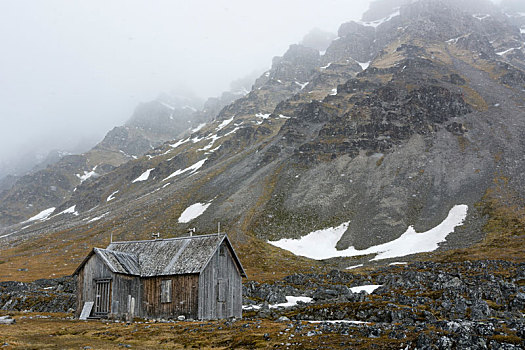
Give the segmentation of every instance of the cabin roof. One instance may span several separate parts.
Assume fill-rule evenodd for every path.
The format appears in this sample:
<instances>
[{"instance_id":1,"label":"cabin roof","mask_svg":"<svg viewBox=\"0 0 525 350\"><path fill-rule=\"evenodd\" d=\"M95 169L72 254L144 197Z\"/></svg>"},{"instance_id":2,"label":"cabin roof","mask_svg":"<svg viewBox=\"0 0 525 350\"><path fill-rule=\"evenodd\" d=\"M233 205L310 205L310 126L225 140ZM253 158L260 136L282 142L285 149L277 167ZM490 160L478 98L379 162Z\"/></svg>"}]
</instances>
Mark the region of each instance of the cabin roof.
<instances>
[{"instance_id":1,"label":"cabin roof","mask_svg":"<svg viewBox=\"0 0 525 350\"><path fill-rule=\"evenodd\" d=\"M130 254L123 252L108 250L109 249L94 248L94 252L104 260L106 264L112 271L112 272L126 274L137 275L141 275L140 266L136 255Z\"/></svg>"},{"instance_id":2,"label":"cabin roof","mask_svg":"<svg viewBox=\"0 0 525 350\"><path fill-rule=\"evenodd\" d=\"M137 241L111 242L106 249L95 248L74 273L78 273L93 253L101 257L106 264L113 272L146 277L200 273L206 266L223 241L225 241L240 272L241 276L247 276L226 235L201 235L177 238Z\"/></svg>"}]
</instances>

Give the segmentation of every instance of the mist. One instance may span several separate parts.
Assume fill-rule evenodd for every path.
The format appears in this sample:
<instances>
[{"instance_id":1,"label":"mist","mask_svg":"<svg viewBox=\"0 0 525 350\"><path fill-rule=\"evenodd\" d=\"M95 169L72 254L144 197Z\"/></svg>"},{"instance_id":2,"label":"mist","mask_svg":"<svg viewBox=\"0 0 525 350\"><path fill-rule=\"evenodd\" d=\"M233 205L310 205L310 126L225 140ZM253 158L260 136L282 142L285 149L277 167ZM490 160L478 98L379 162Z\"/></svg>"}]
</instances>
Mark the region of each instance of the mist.
<instances>
[{"instance_id":1,"label":"mist","mask_svg":"<svg viewBox=\"0 0 525 350\"><path fill-rule=\"evenodd\" d=\"M237 0L164 1L115 0L111 1L29 0L0 1L0 41L2 52L0 58L0 166L28 152L45 153L52 149L79 150L100 141L106 132L114 126L123 124L130 116L138 103L154 99L162 92L192 93L202 98L218 95L228 89L230 82L259 70L270 68L272 56L282 55L290 44L296 43L314 27L336 33L340 23L359 18L368 6L368 0L336 0L322 1L288 0L243 1Z\"/></svg>"}]
</instances>

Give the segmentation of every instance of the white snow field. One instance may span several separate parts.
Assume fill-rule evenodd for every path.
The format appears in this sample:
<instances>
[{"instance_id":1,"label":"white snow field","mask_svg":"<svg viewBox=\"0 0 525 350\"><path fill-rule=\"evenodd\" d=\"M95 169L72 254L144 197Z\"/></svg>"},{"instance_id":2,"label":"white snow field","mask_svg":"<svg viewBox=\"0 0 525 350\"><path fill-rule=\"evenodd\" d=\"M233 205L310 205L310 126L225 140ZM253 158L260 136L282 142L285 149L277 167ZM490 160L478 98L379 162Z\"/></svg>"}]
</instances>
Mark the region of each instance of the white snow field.
<instances>
[{"instance_id":1,"label":"white snow field","mask_svg":"<svg viewBox=\"0 0 525 350\"><path fill-rule=\"evenodd\" d=\"M468 205L456 205L450 210L448 215L442 223L428 231L421 233L417 233L411 225L399 238L389 242L362 250L358 250L353 247L350 247L344 250L337 250L336 245L348 227L349 222L346 222L336 227L315 231L299 239L283 239L276 241L269 241L268 243L291 252L295 254L317 260L322 260L335 257L349 257L372 254L378 254L371 260L378 260L404 256L419 253L434 251L439 247L439 243L445 242L447 236L454 231L455 227L462 225L467 215Z\"/></svg>"},{"instance_id":2,"label":"white snow field","mask_svg":"<svg viewBox=\"0 0 525 350\"><path fill-rule=\"evenodd\" d=\"M56 208L55 207L51 207L42 211L36 215L23 222L24 223L40 220L45 220L54 212Z\"/></svg>"},{"instance_id":3,"label":"white snow field","mask_svg":"<svg viewBox=\"0 0 525 350\"><path fill-rule=\"evenodd\" d=\"M369 294L370 294L383 285L365 285L363 286L352 287L349 289L353 292L351 293L359 293L363 291L364 291Z\"/></svg>"},{"instance_id":4,"label":"white snow field","mask_svg":"<svg viewBox=\"0 0 525 350\"><path fill-rule=\"evenodd\" d=\"M180 169L176 171L164 179L162 180L164 181L187 172L190 171L190 175L194 173L203 166L207 159L208 158L206 158L202 160L185 169Z\"/></svg>"},{"instance_id":5,"label":"white snow field","mask_svg":"<svg viewBox=\"0 0 525 350\"><path fill-rule=\"evenodd\" d=\"M203 214L206 210L211 204L211 202L207 203L196 203L192 205L185 209L181 215L178 220L179 223L187 223Z\"/></svg>"},{"instance_id":6,"label":"white snow field","mask_svg":"<svg viewBox=\"0 0 525 350\"><path fill-rule=\"evenodd\" d=\"M286 296L287 302L283 303L269 305L269 308L271 308L286 307L284 308L291 307L297 305L298 301L305 302L303 303L308 303L312 302L312 298L308 297L301 296L297 297L293 296Z\"/></svg>"},{"instance_id":7,"label":"white snow field","mask_svg":"<svg viewBox=\"0 0 525 350\"><path fill-rule=\"evenodd\" d=\"M148 179L150 175L151 171L152 171L156 168L152 168L147 170L139 176L139 177L132 181L132 183L140 182L148 180Z\"/></svg>"},{"instance_id":8,"label":"white snow field","mask_svg":"<svg viewBox=\"0 0 525 350\"><path fill-rule=\"evenodd\" d=\"M76 210L76 205L74 205L66 209L58 214L56 215L67 214L72 214L76 216L80 215L79 214Z\"/></svg>"},{"instance_id":9,"label":"white snow field","mask_svg":"<svg viewBox=\"0 0 525 350\"><path fill-rule=\"evenodd\" d=\"M400 12L398 8L396 11L388 16L381 19L375 21L367 22L358 21L358 23L359 23L365 26L368 26L376 28L382 24L387 22L396 17L400 15Z\"/></svg>"}]
</instances>

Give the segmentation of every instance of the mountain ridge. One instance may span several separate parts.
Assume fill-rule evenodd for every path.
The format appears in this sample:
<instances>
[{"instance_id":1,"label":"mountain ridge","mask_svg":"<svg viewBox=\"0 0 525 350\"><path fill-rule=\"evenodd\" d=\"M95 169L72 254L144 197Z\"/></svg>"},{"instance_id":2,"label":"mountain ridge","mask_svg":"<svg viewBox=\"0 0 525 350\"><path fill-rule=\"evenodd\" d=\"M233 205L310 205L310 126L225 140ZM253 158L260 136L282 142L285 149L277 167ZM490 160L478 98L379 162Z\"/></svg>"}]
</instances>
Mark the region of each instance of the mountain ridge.
<instances>
[{"instance_id":1,"label":"mountain ridge","mask_svg":"<svg viewBox=\"0 0 525 350\"><path fill-rule=\"evenodd\" d=\"M389 14L369 14L365 22L350 22L340 27L339 34L322 56L317 50L294 44L281 58L273 59L272 68L258 79L249 93L221 109L214 119L180 139L164 143L136 160L132 160L77 188L75 194L58 206L55 213L63 213L27 226L19 225L4 231L6 251L12 254L38 236L60 237L68 242L48 249L51 253L67 247L73 262L90 246L107 240L109 231L118 239L148 238L150 232L161 232L163 236L179 235L189 227L198 227L199 232L214 232L218 222L231 236L252 271L261 271L281 263L291 269L300 262L304 267L315 263L270 246L267 242L284 238L297 239L313 231L349 222L348 228L336 244L339 250L353 247L359 250L389 242L401 236L410 225L418 232L427 231L439 225L455 205L468 205L468 216L464 223L448 236L441 249L465 249L483 241L489 233L487 227L495 211L513 206L521 209L525 186L522 133L525 129L525 78L523 55L525 38L512 18L499 13L479 14L466 5L459 8L450 1L425 1L415 2L388 2L399 9ZM195 203L209 204L203 213L188 223L179 221L181 213ZM354 263L370 263L370 255L350 259L338 258L330 262L342 268ZM504 185L513 194L488 211L497 189ZM66 212L71 207L78 215Z\"/></svg>"}]
</instances>

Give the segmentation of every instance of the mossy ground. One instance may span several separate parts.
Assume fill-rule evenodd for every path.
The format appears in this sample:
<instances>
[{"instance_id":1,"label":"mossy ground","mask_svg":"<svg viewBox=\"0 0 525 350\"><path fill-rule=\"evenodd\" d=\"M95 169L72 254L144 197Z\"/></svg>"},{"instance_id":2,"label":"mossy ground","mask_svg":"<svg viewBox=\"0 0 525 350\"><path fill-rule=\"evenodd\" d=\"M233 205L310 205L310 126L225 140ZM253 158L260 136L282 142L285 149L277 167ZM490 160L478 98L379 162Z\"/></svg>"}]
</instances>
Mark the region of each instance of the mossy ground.
<instances>
[{"instance_id":1,"label":"mossy ground","mask_svg":"<svg viewBox=\"0 0 525 350\"><path fill-rule=\"evenodd\" d=\"M257 320L229 322L225 321L159 323L152 322L130 323L118 323L93 320L83 321L68 319L65 314L44 314L18 313L13 316L16 320L16 325L0 325L0 345L5 344L2 349L81 349L88 346L93 349L187 349L191 348L202 349L261 349L268 348L291 349L334 349L341 348L364 349L398 349L407 343L408 339L400 340L390 339L386 334L377 338L360 337L360 327L349 327L349 335L319 331L322 327L317 324L310 324L306 322L283 323L264 320Z\"/></svg>"}]
</instances>

